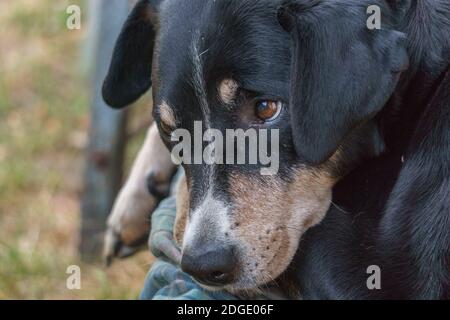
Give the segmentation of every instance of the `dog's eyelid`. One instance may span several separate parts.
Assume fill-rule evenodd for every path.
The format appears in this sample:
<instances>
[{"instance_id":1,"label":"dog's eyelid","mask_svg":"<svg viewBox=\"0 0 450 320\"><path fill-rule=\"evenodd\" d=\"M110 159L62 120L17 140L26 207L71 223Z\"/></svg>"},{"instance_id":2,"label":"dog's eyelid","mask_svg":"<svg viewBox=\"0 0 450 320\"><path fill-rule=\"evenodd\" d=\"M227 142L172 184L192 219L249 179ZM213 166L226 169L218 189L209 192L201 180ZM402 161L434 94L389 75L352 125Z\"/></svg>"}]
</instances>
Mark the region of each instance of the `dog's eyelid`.
<instances>
[{"instance_id":1,"label":"dog's eyelid","mask_svg":"<svg viewBox=\"0 0 450 320\"><path fill-rule=\"evenodd\" d=\"M177 128L176 126L173 126L163 121L160 121L159 123L159 127L160 127L162 132L167 136L170 137L172 134Z\"/></svg>"},{"instance_id":2,"label":"dog's eyelid","mask_svg":"<svg viewBox=\"0 0 450 320\"><path fill-rule=\"evenodd\" d=\"M285 98L280 97L278 94L274 93L269 93L252 89L245 87L239 87L239 92L241 96L245 94L245 98L251 102L255 102L263 100L280 101L285 104Z\"/></svg>"}]
</instances>

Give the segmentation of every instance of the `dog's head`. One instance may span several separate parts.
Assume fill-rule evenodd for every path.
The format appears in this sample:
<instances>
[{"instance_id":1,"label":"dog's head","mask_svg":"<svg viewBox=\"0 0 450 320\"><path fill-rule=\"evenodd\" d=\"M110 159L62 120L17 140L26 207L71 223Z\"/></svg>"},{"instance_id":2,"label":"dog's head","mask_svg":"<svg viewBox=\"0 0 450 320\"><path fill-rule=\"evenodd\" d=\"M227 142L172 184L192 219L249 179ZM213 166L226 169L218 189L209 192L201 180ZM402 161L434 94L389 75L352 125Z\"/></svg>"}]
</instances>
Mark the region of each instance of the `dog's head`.
<instances>
[{"instance_id":1,"label":"dog's head","mask_svg":"<svg viewBox=\"0 0 450 320\"><path fill-rule=\"evenodd\" d=\"M113 107L122 107L134 101L150 87L153 78L154 100L154 115L160 129L161 137L172 151L180 146L173 140L180 137L177 129L184 129L183 142L191 139L192 145L182 152L199 151L202 156L214 144L214 159L232 149L235 155L243 153L247 161L251 156L248 148L243 151L238 142L226 143L227 129L254 129L258 148L269 146L267 150L276 156L276 170L267 175L267 161L222 164L196 159L184 164L188 188L187 223L184 236L182 268L206 286L235 290L255 288L277 277L286 270L296 252L301 235L309 228L320 222L330 206L333 185L361 159L379 153L384 146L374 119L390 97L397 83L399 73L408 65L403 35L388 28L390 8L382 6L386 21L382 30L367 30L365 1L327 1L299 0L295 1L251 0L170 0L166 1L140 1L131 14L120 36L104 87L104 98ZM221 149L217 147L220 138L224 139ZM245 141L252 141L250 133Z\"/></svg>"}]
</instances>

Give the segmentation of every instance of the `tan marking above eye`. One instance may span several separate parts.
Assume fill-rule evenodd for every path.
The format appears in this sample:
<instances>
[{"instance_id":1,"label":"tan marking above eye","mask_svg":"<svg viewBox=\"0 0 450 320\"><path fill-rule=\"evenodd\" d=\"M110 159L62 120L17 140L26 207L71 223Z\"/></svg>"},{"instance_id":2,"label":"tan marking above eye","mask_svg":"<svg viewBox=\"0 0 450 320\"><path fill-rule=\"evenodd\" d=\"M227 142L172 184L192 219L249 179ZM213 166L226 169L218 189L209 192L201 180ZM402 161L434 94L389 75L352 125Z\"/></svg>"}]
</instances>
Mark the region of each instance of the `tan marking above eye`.
<instances>
[{"instance_id":1,"label":"tan marking above eye","mask_svg":"<svg viewBox=\"0 0 450 320\"><path fill-rule=\"evenodd\" d=\"M222 101L227 104L231 103L235 99L238 88L238 85L234 80L230 79L225 79L220 83L219 88L219 95Z\"/></svg>"},{"instance_id":2,"label":"tan marking above eye","mask_svg":"<svg viewBox=\"0 0 450 320\"><path fill-rule=\"evenodd\" d=\"M169 134L175 129L177 125L175 116L172 108L165 102L164 102L160 105L159 109L160 121L161 119L160 125L161 129L166 133Z\"/></svg>"}]
</instances>

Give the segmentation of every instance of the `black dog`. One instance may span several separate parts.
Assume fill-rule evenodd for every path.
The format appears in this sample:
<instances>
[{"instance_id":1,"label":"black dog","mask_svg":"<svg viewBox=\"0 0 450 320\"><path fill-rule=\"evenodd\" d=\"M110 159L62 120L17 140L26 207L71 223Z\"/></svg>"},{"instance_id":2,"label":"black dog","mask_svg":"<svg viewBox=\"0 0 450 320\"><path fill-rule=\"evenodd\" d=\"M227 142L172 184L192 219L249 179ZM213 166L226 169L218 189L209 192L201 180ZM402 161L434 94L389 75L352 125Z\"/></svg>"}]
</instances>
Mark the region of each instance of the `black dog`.
<instances>
[{"instance_id":1,"label":"black dog","mask_svg":"<svg viewBox=\"0 0 450 320\"><path fill-rule=\"evenodd\" d=\"M297 255L296 268L304 297L314 299L450 299L450 293L450 156L450 71L436 89L432 99L417 121L407 144L392 145L390 152L378 158L366 162L348 176L335 187L333 199L337 205L331 208L323 222L306 234ZM379 266L381 273L381 289L369 291L365 283L369 276L365 269L372 265ZM405 124L397 123L407 132Z\"/></svg>"},{"instance_id":2,"label":"black dog","mask_svg":"<svg viewBox=\"0 0 450 320\"><path fill-rule=\"evenodd\" d=\"M441 2L409 1L391 1L397 19L397 28L407 34L410 67L403 75L392 97L375 119L387 146L383 156L364 162L334 188L333 201L339 205L331 207L323 222L306 234L295 261L302 294L306 298L358 299L365 298L390 299L450 299L450 82L450 71L448 67L450 60L450 6ZM381 288L377 290L368 290L366 283L368 277L367 266L376 265L381 269ZM295 18L289 17L289 24Z\"/></svg>"},{"instance_id":3,"label":"black dog","mask_svg":"<svg viewBox=\"0 0 450 320\"><path fill-rule=\"evenodd\" d=\"M448 80L445 75L449 61L450 45L450 9L445 1L374 1L383 12L382 30L369 30L366 25L368 1L295 0L289 1L175 1L140 1L131 14L118 41L103 93L106 101L114 107L122 107L134 101L150 87L152 73L155 105L154 113L162 138L168 148L174 148L171 134L180 127L193 133L195 120L202 121L206 128L278 129L280 133L279 170L276 176L259 176L262 165L224 165L184 164L189 194L186 205L187 224L184 236L182 268L206 286L234 291L253 289L279 277L290 281L296 276L300 293L306 298L442 298L448 296L449 238L449 111ZM370 291L366 285L368 265L378 265L382 272L382 290ZM320 222L329 210L322 224L309 231L299 248L299 241L304 232ZM330 207L332 189L338 206Z\"/></svg>"}]
</instances>

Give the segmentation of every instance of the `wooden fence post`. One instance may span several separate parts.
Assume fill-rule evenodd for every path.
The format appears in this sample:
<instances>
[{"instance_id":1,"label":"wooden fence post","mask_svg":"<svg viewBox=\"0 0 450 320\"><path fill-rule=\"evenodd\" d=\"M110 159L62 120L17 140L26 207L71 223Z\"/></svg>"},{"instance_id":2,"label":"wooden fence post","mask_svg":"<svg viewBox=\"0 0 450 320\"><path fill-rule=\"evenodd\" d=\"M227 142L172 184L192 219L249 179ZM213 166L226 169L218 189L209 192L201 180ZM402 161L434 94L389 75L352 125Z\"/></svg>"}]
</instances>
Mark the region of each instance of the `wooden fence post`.
<instances>
[{"instance_id":1,"label":"wooden fence post","mask_svg":"<svg viewBox=\"0 0 450 320\"><path fill-rule=\"evenodd\" d=\"M109 65L114 45L121 28L129 11L129 2L125 0L96 0L89 2L90 29L89 42L91 61L91 123L89 135L89 142L86 154L87 158L86 165L81 210L81 236L79 248L82 259L89 261L98 260L101 252L106 219L110 211L121 182L125 141L126 117L126 112L112 110L104 102L101 95L101 87Z\"/></svg>"}]
</instances>

